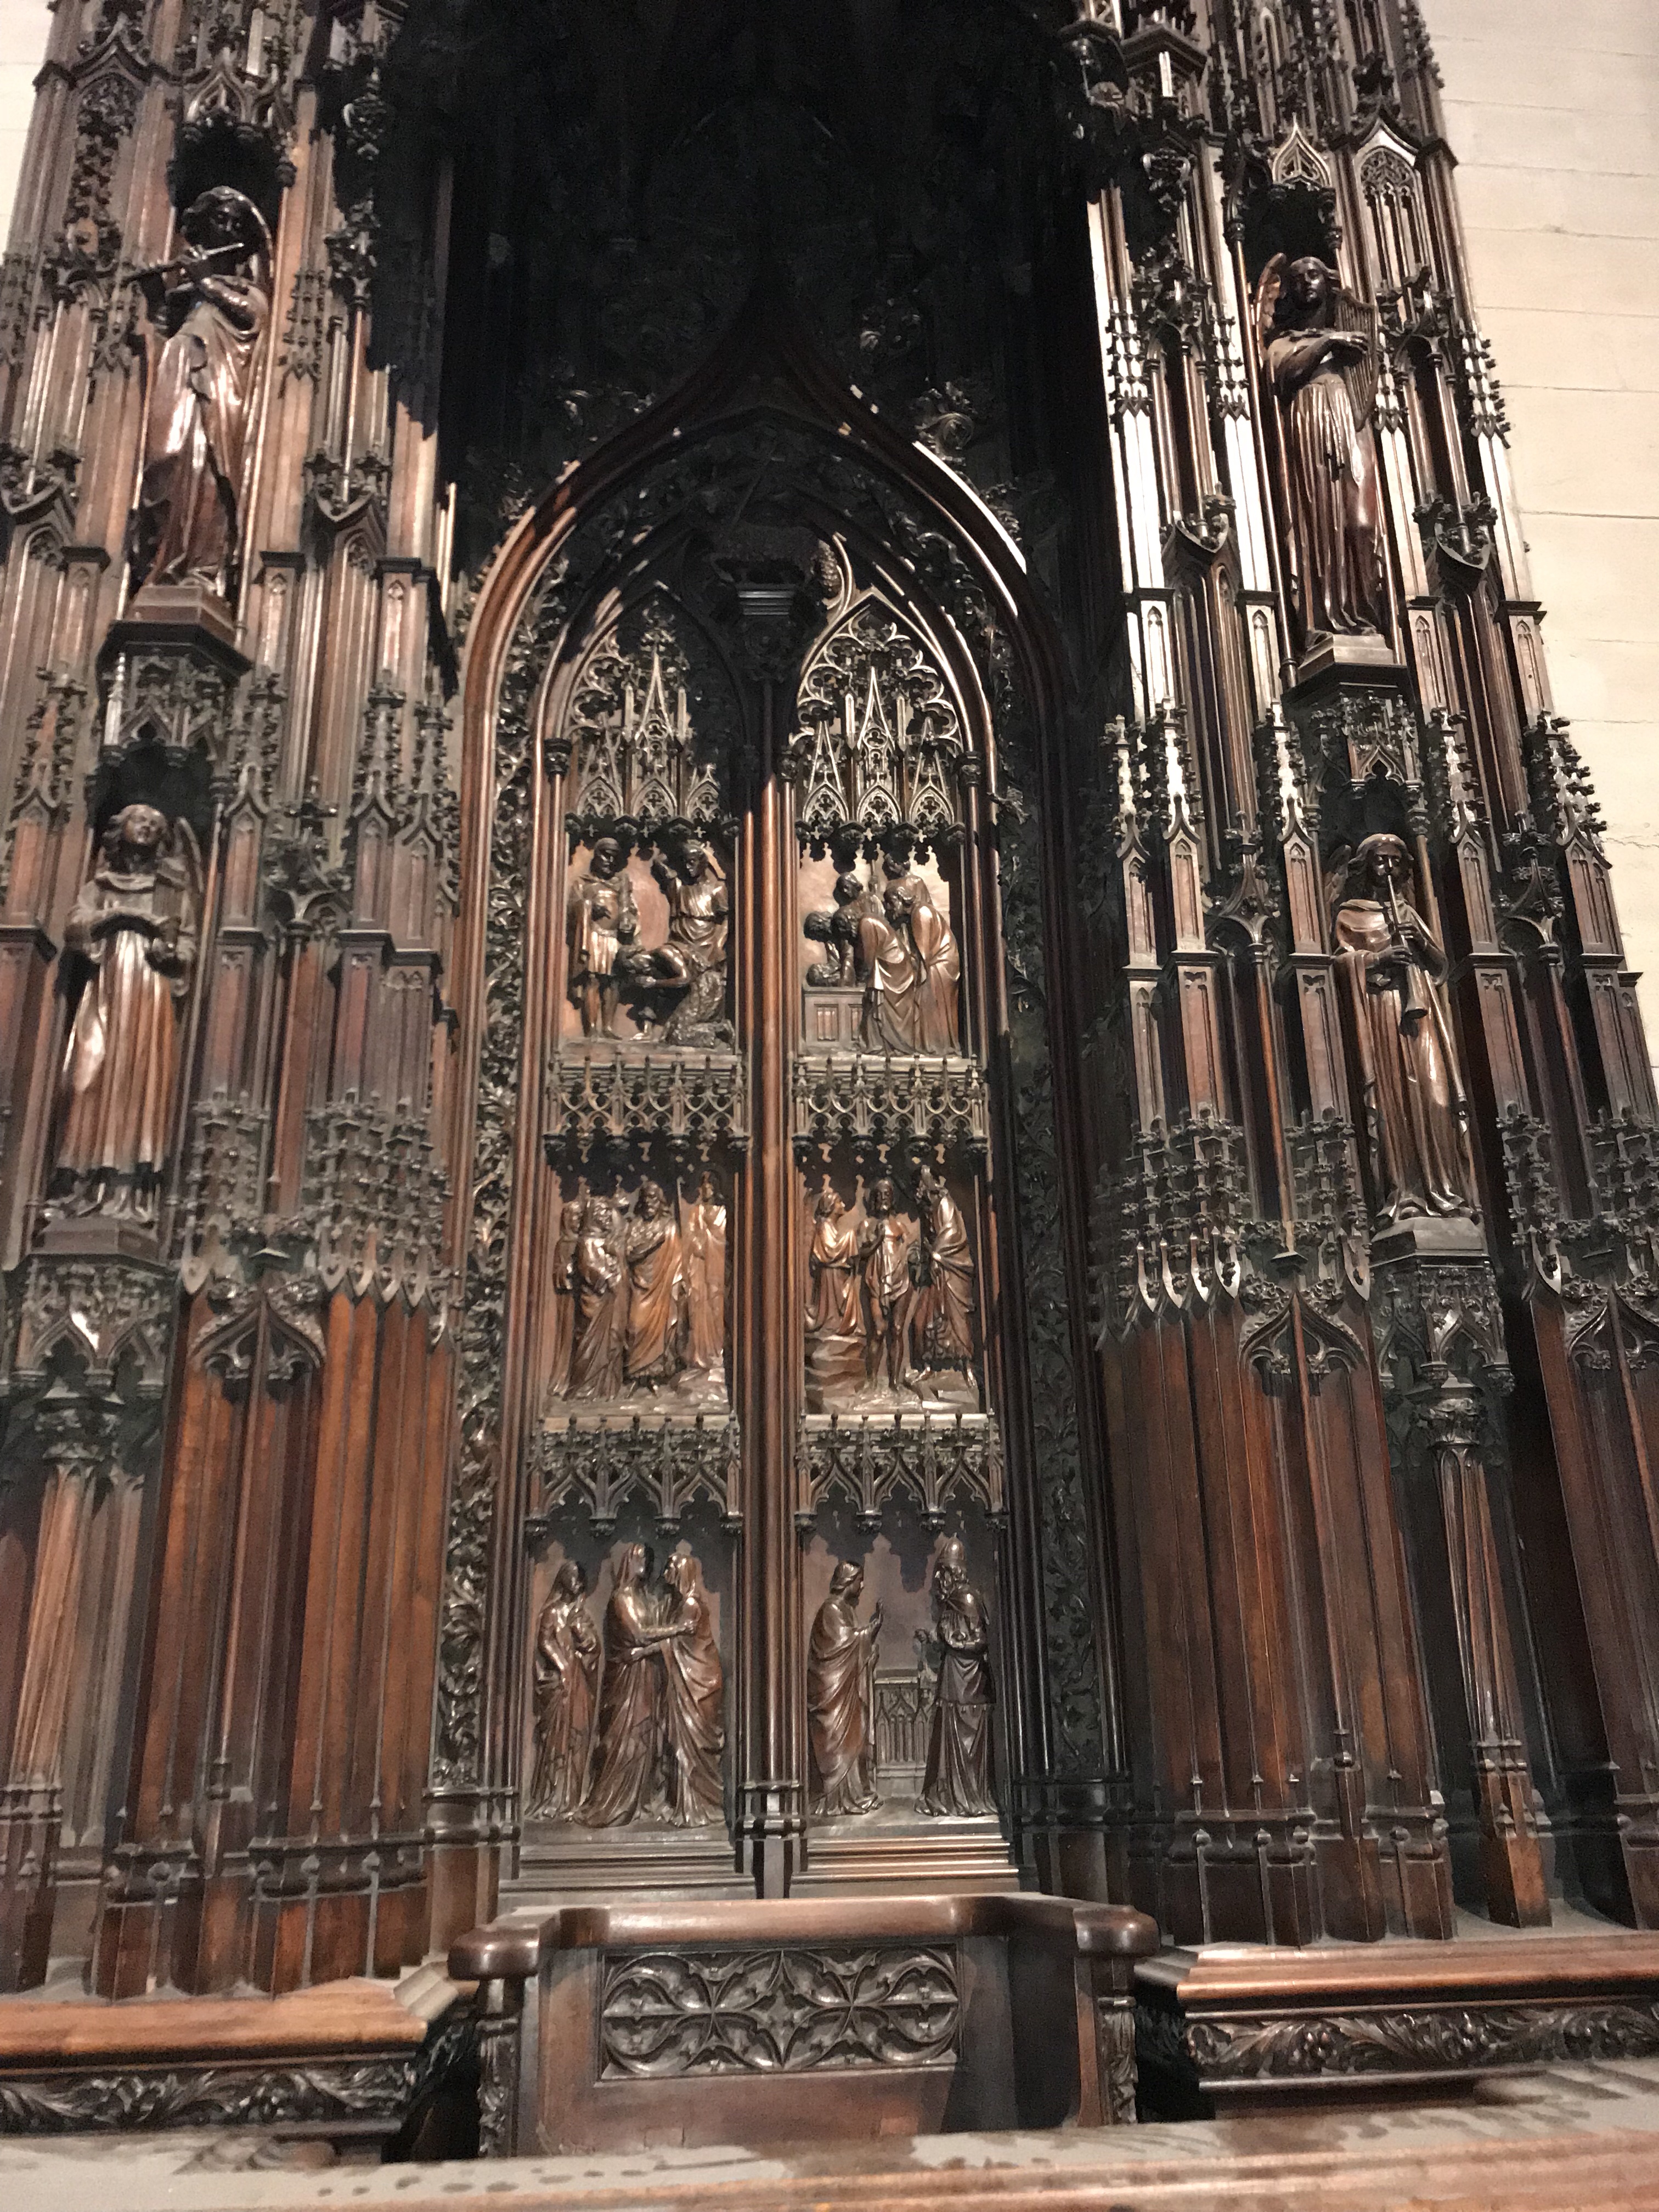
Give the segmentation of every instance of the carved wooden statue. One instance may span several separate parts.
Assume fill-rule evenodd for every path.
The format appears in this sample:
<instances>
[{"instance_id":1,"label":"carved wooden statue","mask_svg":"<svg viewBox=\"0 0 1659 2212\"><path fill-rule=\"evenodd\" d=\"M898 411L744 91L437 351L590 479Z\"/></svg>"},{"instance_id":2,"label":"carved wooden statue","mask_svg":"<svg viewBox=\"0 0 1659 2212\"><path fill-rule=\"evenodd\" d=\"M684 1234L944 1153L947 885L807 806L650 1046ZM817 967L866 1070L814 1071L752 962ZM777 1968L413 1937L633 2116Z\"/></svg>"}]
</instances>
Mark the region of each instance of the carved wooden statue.
<instances>
[{"instance_id":1,"label":"carved wooden statue","mask_svg":"<svg viewBox=\"0 0 1659 2212\"><path fill-rule=\"evenodd\" d=\"M626 870L626 850L617 840L601 837L595 842L585 872L572 880L567 896L567 929L569 991L580 1009L584 1036L613 1038L625 957L638 935L638 918L632 885Z\"/></svg>"},{"instance_id":2,"label":"carved wooden statue","mask_svg":"<svg viewBox=\"0 0 1659 2212\"><path fill-rule=\"evenodd\" d=\"M653 1387L672 1380L679 1369L684 1287L682 1268L682 1242L678 1223L661 1185L648 1180L641 1186L637 1206L626 1229L625 1242L628 1271L628 1310L623 1378L630 1386Z\"/></svg>"},{"instance_id":3,"label":"carved wooden statue","mask_svg":"<svg viewBox=\"0 0 1659 2212\"><path fill-rule=\"evenodd\" d=\"M98 865L78 894L64 926L64 949L92 964L71 1028L63 1069L64 1111L57 1165L76 1179L75 1209L148 1222L155 1218L158 1179L167 1150L179 1058L179 1012L196 961L200 907L192 838L184 823L173 826L154 807L137 803L120 810L104 833Z\"/></svg>"},{"instance_id":4,"label":"carved wooden statue","mask_svg":"<svg viewBox=\"0 0 1659 2212\"><path fill-rule=\"evenodd\" d=\"M954 1537L943 1543L933 1565L933 1596L935 1631L941 1648L923 1788L917 1809L937 1817L971 1817L996 1812L991 1782L991 1716L995 1691L989 1662L988 1627L983 1602L969 1581L963 1546Z\"/></svg>"},{"instance_id":5,"label":"carved wooden statue","mask_svg":"<svg viewBox=\"0 0 1659 2212\"><path fill-rule=\"evenodd\" d=\"M525 1814L530 1818L564 1819L574 1813L581 1802L586 1780L599 1673L600 1644L586 1604L586 1580L580 1564L567 1560L559 1569L538 1624L535 1660L535 1763Z\"/></svg>"},{"instance_id":6,"label":"carved wooden statue","mask_svg":"<svg viewBox=\"0 0 1659 2212\"><path fill-rule=\"evenodd\" d=\"M684 1328L684 1368L678 1388L689 1395L724 1400L725 1391L726 1291L728 1212L709 1174L700 1176L696 1198L683 1208L682 1233Z\"/></svg>"},{"instance_id":7,"label":"carved wooden statue","mask_svg":"<svg viewBox=\"0 0 1659 2212\"><path fill-rule=\"evenodd\" d=\"M860 1227L826 1176L813 1202L809 1253L809 1293L805 1324L805 1364L808 1389L817 1409L842 1399L849 1400L866 1377L861 1264L860 1250Z\"/></svg>"},{"instance_id":8,"label":"carved wooden statue","mask_svg":"<svg viewBox=\"0 0 1659 2212\"><path fill-rule=\"evenodd\" d=\"M1289 538L1291 592L1299 608L1305 643L1322 635L1370 632L1381 627L1382 587L1377 463L1369 424L1376 382L1375 341L1365 310L1345 292L1334 270L1311 256L1289 263L1282 253L1267 263L1257 291L1256 321L1267 374L1279 404L1284 468L1279 487Z\"/></svg>"},{"instance_id":9,"label":"carved wooden statue","mask_svg":"<svg viewBox=\"0 0 1659 2212\"><path fill-rule=\"evenodd\" d=\"M725 1019L729 900L726 887L704 842L688 836L672 854L663 855L653 864L653 872L668 902L667 944L648 955L654 975L684 988L663 1030L665 1042L715 1047L730 1042L730 1029Z\"/></svg>"},{"instance_id":10,"label":"carved wooden statue","mask_svg":"<svg viewBox=\"0 0 1659 2212\"><path fill-rule=\"evenodd\" d=\"M569 1387L572 1349L574 1345L577 1285L576 1263L590 1194L586 1179L581 1179L574 1195L561 1206L559 1232L555 1243L551 1268L553 1297L549 1322L548 1396L562 1396Z\"/></svg>"},{"instance_id":11,"label":"carved wooden statue","mask_svg":"<svg viewBox=\"0 0 1659 2212\"><path fill-rule=\"evenodd\" d=\"M724 1813L721 1762L725 1740L723 1713L724 1675L698 1560L682 1551L670 1558L663 1576L669 1595L665 1623L671 1634L661 1648L665 1685L665 1801L667 1819L675 1826L707 1825L721 1820Z\"/></svg>"},{"instance_id":12,"label":"carved wooden statue","mask_svg":"<svg viewBox=\"0 0 1659 2212\"><path fill-rule=\"evenodd\" d=\"M908 1352L910 1316L915 1294L910 1263L912 1243L902 1218L896 1214L894 1185L884 1176L872 1186L866 1202L866 1218L860 1240L866 1395L889 1399L915 1395L910 1376Z\"/></svg>"},{"instance_id":13,"label":"carved wooden statue","mask_svg":"<svg viewBox=\"0 0 1659 2212\"><path fill-rule=\"evenodd\" d=\"M873 1784L875 1700L874 1680L883 1610L878 1604L867 1621L860 1622L856 1610L864 1589L863 1568L857 1564L839 1560L834 1570L829 1595L815 1617L809 1644L806 1699L814 1784L812 1810L826 1816L863 1814L876 1809L881 1802Z\"/></svg>"},{"instance_id":14,"label":"carved wooden statue","mask_svg":"<svg viewBox=\"0 0 1659 2212\"><path fill-rule=\"evenodd\" d=\"M912 1325L916 1368L928 1372L953 1371L970 1382L972 1371L975 1295L973 1263L966 1224L960 1207L942 1176L924 1167L916 1184L921 1232L915 1267L919 1285Z\"/></svg>"},{"instance_id":15,"label":"carved wooden statue","mask_svg":"<svg viewBox=\"0 0 1659 2212\"><path fill-rule=\"evenodd\" d=\"M1443 988L1448 963L1437 939L1397 887L1410 881L1410 858L1400 838L1382 833L1365 839L1350 866L1347 893L1334 916L1333 934L1349 1014L1375 1217L1385 1224L1421 1215L1468 1215L1475 1209L1466 1134L1467 1109Z\"/></svg>"},{"instance_id":16,"label":"carved wooden statue","mask_svg":"<svg viewBox=\"0 0 1659 2212\"><path fill-rule=\"evenodd\" d=\"M660 1650L665 1644L691 1636L692 1620L659 1619L655 1599L646 1585L647 1556L644 1546L631 1543L621 1548L605 1616L604 1662L598 1732L589 1791L579 1816L589 1826L618 1826L663 1810L663 1761L666 1694Z\"/></svg>"},{"instance_id":17,"label":"carved wooden statue","mask_svg":"<svg viewBox=\"0 0 1659 2212\"><path fill-rule=\"evenodd\" d=\"M270 314L271 242L263 216L246 196L226 185L204 192L179 216L179 231L189 250L182 258L140 273L152 309L169 331L154 364L147 409L139 511L139 547L142 583L156 586L198 583L222 592L238 550L246 453L260 349Z\"/></svg>"},{"instance_id":18,"label":"carved wooden statue","mask_svg":"<svg viewBox=\"0 0 1659 2212\"><path fill-rule=\"evenodd\" d=\"M890 853L882 862L884 879L879 913L866 913L858 924L857 968L866 988L860 1025L861 1042L869 1049L902 1054L947 1054L958 1049L957 994L961 957L947 919L934 908L927 885L901 857Z\"/></svg>"},{"instance_id":19,"label":"carved wooden statue","mask_svg":"<svg viewBox=\"0 0 1659 2212\"><path fill-rule=\"evenodd\" d=\"M856 983L859 933L863 921L882 915L881 897L854 871L838 874L834 885L835 907L807 914L802 924L808 939L825 946L825 958L808 966L805 980L810 988L849 987Z\"/></svg>"},{"instance_id":20,"label":"carved wooden statue","mask_svg":"<svg viewBox=\"0 0 1659 2212\"><path fill-rule=\"evenodd\" d=\"M628 1331L627 1268L617 1206L611 1198L593 1197L586 1204L572 1263L573 1336L569 1365L569 1397L576 1401L605 1401L621 1395Z\"/></svg>"}]
</instances>

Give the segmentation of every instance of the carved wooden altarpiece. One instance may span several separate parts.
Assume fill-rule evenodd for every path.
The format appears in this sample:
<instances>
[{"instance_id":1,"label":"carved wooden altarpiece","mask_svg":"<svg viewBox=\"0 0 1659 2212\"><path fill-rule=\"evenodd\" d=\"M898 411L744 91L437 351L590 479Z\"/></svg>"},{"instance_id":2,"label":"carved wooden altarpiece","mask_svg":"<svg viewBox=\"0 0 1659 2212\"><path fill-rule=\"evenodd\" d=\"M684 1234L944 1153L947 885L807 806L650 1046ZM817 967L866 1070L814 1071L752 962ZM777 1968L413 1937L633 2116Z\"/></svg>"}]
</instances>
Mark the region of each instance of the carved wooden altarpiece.
<instances>
[{"instance_id":1,"label":"carved wooden altarpiece","mask_svg":"<svg viewBox=\"0 0 1659 2212\"><path fill-rule=\"evenodd\" d=\"M1549 690L1493 364L1468 296L1433 63L1415 0L957 0L630 12L580 0L64 0L56 10L0 302L0 1984L82 1970L100 1996L287 1989L416 1965L511 1903L1038 1887L1142 1907L1176 1942L1446 1945L1457 1905L1532 1927L1568 1900L1644 1929L1659 1923L1659 1118L1589 774Z\"/></svg>"}]
</instances>

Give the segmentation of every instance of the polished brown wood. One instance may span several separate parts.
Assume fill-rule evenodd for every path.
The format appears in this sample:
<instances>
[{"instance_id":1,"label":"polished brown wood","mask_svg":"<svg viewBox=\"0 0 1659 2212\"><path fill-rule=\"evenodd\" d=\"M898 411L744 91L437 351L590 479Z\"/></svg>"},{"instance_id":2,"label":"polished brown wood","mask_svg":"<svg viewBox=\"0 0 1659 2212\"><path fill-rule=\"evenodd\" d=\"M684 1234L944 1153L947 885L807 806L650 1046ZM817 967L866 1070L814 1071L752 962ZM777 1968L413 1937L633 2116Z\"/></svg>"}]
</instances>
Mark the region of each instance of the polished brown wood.
<instances>
[{"instance_id":1,"label":"polished brown wood","mask_svg":"<svg viewBox=\"0 0 1659 2212\"><path fill-rule=\"evenodd\" d=\"M1143 1910L1173 1942L1301 1952L1456 1953L1457 1908L1531 1930L1583 1902L1643 1929L1659 1914L1659 1115L1590 780L1550 689L1494 371L1471 301L1432 64L1414 8L1115 8L681 11L646 37L584 0L537 28L499 0L222 8L70 0L53 12L0 310L0 1987L82 1969L104 1998L285 1991L399 1970L506 1911L608 1898L665 1911L754 1899L873 1916L925 1890L1016 2009L1008 1902L1037 1888ZM932 2075L933 2122L981 2067L1005 2117L1025 2108L977 2027ZM503 1968L478 2000L489 2109L520 2042ZM670 1913L665 1973L714 1940ZM935 2002L924 1964L887 2013L914 2024Z\"/></svg>"}]
</instances>

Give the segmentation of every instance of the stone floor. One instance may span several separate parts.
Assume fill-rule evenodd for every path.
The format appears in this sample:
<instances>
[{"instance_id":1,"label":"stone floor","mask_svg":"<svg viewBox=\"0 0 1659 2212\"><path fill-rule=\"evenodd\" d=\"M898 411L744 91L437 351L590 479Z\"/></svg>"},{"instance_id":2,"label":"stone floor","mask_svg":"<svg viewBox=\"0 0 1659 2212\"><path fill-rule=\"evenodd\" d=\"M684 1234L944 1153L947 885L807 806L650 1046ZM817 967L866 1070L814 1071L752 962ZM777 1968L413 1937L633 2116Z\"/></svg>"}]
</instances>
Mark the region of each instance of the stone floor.
<instances>
[{"instance_id":1,"label":"stone floor","mask_svg":"<svg viewBox=\"0 0 1659 2212\"><path fill-rule=\"evenodd\" d=\"M1072 2206L1097 2212L1406 2212L1406 2207L1479 2208L1485 2212L1653 2212L1659 2207L1659 2061L1600 2067L1563 2066L1489 2081L1455 2103L1379 2106L1338 2115L1291 2110L1270 2118L1060 2134L941 2136L764 2156L736 2150L664 2151L616 2157L368 2166L337 2156L326 2144L262 2130L0 2141L0 2207L36 2212L276 2212L400 2207L400 2212L499 2212L509 2206L590 2212L659 2206L677 2212L805 2212L848 2204L865 2212L1059 2212Z\"/></svg>"}]
</instances>

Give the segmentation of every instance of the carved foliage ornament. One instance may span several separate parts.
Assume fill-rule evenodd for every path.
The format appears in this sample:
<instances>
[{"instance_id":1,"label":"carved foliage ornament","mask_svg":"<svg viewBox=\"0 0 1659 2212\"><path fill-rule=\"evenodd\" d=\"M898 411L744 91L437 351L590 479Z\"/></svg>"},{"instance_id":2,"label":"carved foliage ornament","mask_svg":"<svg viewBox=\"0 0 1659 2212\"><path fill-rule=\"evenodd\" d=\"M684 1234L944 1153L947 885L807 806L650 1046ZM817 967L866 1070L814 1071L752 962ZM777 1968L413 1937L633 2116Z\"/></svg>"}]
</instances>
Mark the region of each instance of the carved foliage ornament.
<instances>
[{"instance_id":1,"label":"carved foliage ornament","mask_svg":"<svg viewBox=\"0 0 1659 2212\"><path fill-rule=\"evenodd\" d=\"M601 2079L925 2066L945 2063L956 2048L962 2015L956 1954L949 1949L844 1947L814 1949L613 1954L606 1958L600 2022Z\"/></svg>"},{"instance_id":2,"label":"carved foliage ornament","mask_svg":"<svg viewBox=\"0 0 1659 2212\"><path fill-rule=\"evenodd\" d=\"M1052 1071L1047 1036L1046 973L1036 809L1002 810L1000 847L1004 935L1009 997L1018 1027L1013 1063L1013 1152L1026 1313L1036 1468L1041 1494L1041 1555L1056 1770L1063 1777L1097 1772L1102 1757L1102 1721L1088 1523L1077 1411L1079 1380L1073 1347L1068 1285L1065 1268ZM996 703L1005 771L1033 791L1036 778L1012 683L1000 679Z\"/></svg>"},{"instance_id":3,"label":"carved foliage ornament","mask_svg":"<svg viewBox=\"0 0 1659 2212\"><path fill-rule=\"evenodd\" d=\"M1185 2031L1191 2057L1204 2077L1224 2079L1290 2078L1406 2070L1459 2071L1476 2068L1626 2058L1659 2052L1659 2005L1635 2002L1613 2004L1439 2008L1225 2023L1194 2020Z\"/></svg>"},{"instance_id":4,"label":"carved foliage ornament","mask_svg":"<svg viewBox=\"0 0 1659 2212\"><path fill-rule=\"evenodd\" d=\"M967 757L961 723L938 666L908 627L878 601L866 598L820 647L802 678L787 757L798 787L797 823L803 830L820 836L849 826L872 835L903 826L937 837L960 824L959 779Z\"/></svg>"},{"instance_id":5,"label":"carved foliage ornament","mask_svg":"<svg viewBox=\"0 0 1659 2212\"><path fill-rule=\"evenodd\" d=\"M556 772L574 769L567 818L581 834L617 833L648 839L672 825L695 824L707 831L730 812L733 763L740 736L736 709L723 673L696 626L659 592L654 592L611 629L591 652L577 679L560 732L549 746L549 765Z\"/></svg>"},{"instance_id":6,"label":"carved foliage ornament","mask_svg":"<svg viewBox=\"0 0 1659 2212\"><path fill-rule=\"evenodd\" d=\"M767 422L738 434L721 433L687 447L641 485L629 485L591 516L539 597L532 600L508 650L497 716L484 964L485 994L460 1352L460 1449L449 1504L432 1776L437 1790L465 1789L481 1777L483 1649L501 1448L499 1406L505 1320L507 1226L518 1111L528 860L530 707L572 602L641 536L700 504L713 523L737 508L761 477L799 485L809 497L857 520L861 530L895 545L930 580L971 647L988 650L994 629L984 593L955 544L846 448L781 423ZM1075 1626L1092 1676L1092 1632L1086 1599L1079 1589ZM1079 1561L1087 1559L1079 1477L1069 1522ZM1050 1395L1058 1419L1076 1437L1067 1387ZM1047 1187L1055 1188L1050 1136ZM555 751L547 764L556 772L564 764ZM1094 1698L1079 1674L1077 1694Z\"/></svg>"}]
</instances>

